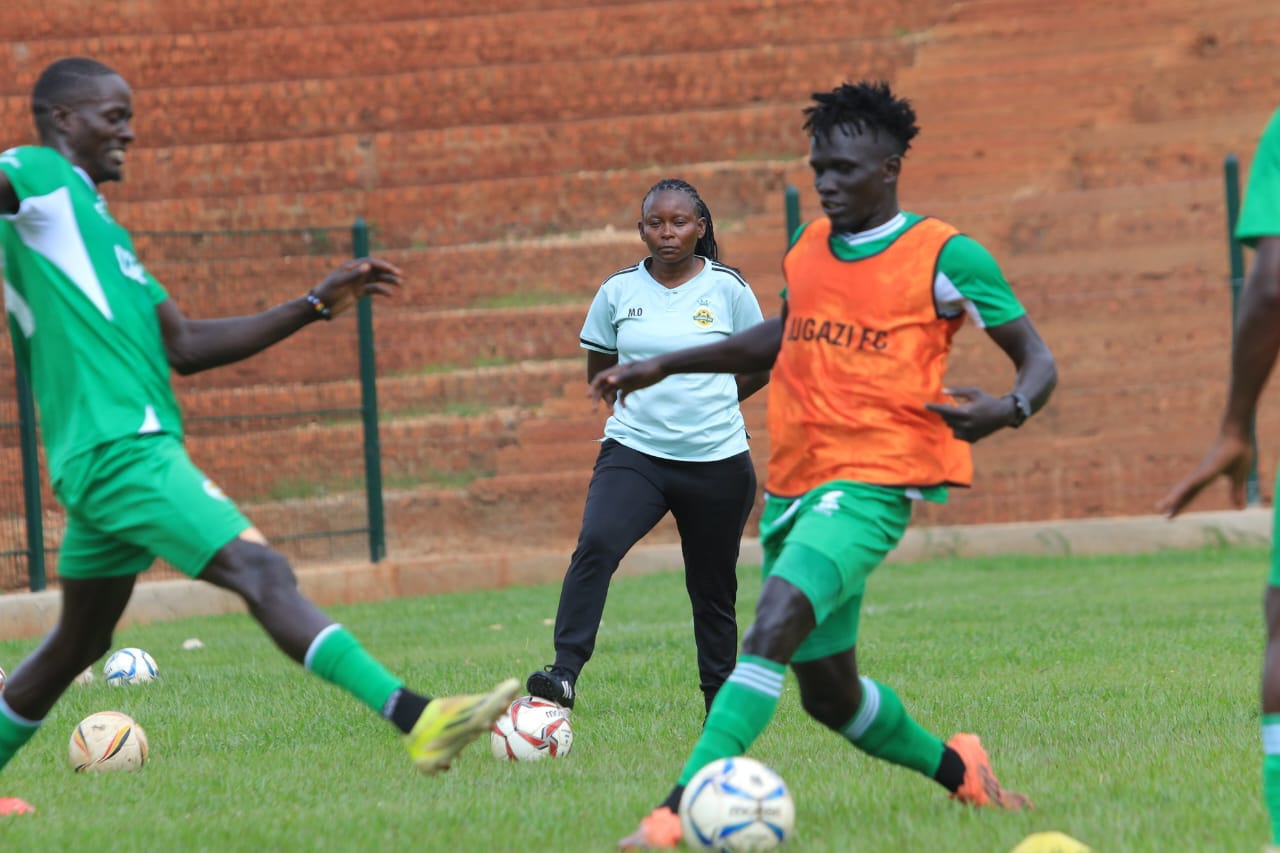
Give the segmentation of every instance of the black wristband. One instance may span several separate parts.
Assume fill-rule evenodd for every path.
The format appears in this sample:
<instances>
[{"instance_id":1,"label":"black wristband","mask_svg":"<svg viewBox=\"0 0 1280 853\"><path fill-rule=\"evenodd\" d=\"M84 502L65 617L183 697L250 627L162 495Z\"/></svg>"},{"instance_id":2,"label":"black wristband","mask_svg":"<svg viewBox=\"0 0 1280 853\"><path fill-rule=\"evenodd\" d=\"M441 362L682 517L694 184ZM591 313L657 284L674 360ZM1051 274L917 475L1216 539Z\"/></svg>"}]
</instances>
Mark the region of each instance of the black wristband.
<instances>
[{"instance_id":1,"label":"black wristband","mask_svg":"<svg viewBox=\"0 0 1280 853\"><path fill-rule=\"evenodd\" d=\"M328 306L315 294L314 289L305 295L306 300L320 317L327 321L332 320L332 315Z\"/></svg>"},{"instance_id":2,"label":"black wristband","mask_svg":"<svg viewBox=\"0 0 1280 853\"><path fill-rule=\"evenodd\" d=\"M1030 403L1024 394L1017 392L1012 392L1005 397L1012 399L1014 406L1014 418L1009 425L1012 428L1019 428L1032 414Z\"/></svg>"}]
</instances>

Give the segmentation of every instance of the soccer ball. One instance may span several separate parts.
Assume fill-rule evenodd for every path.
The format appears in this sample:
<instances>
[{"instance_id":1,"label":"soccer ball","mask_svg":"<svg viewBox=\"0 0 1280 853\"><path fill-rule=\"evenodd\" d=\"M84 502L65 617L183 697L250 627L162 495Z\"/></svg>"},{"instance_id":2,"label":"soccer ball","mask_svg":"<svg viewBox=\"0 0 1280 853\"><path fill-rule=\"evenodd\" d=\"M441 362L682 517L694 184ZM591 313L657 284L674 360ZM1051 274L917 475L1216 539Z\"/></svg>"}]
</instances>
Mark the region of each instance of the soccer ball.
<instances>
[{"instance_id":1,"label":"soccer ball","mask_svg":"<svg viewBox=\"0 0 1280 853\"><path fill-rule=\"evenodd\" d=\"M129 716L115 711L106 711L93 714L82 720L72 733L68 751L70 765L76 772L131 771L139 769L144 765L148 756L148 744L144 730Z\"/></svg>"},{"instance_id":2,"label":"soccer ball","mask_svg":"<svg viewBox=\"0 0 1280 853\"><path fill-rule=\"evenodd\" d=\"M573 742L573 734L567 709L549 700L531 696L525 696L516 699L491 727L490 742L492 753L496 758L515 761L533 761L548 757L563 757L570 752Z\"/></svg>"},{"instance_id":3,"label":"soccer ball","mask_svg":"<svg viewBox=\"0 0 1280 853\"><path fill-rule=\"evenodd\" d=\"M117 650L106 661L103 672L109 686L119 686L150 682L159 676L156 664L152 657L142 649L129 647Z\"/></svg>"},{"instance_id":4,"label":"soccer ball","mask_svg":"<svg viewBox=\"0 0 1280 853\"><path fill-rule=\"evenodd\" d=\"M3 669L0 667L0 690L3 690L4 685L6 681L6 675Z\"/></svg>"},{"instance_id":5,"label":"soccer ball","mask_svg":"<svg viewBox=\"0 0 1280 853\"><path fill-rule=\"evenodd\" d=\"M92 684L95 678L92 666L85 668L74 680L74 683L78 685L85 686Z\"/></svg>"},{"instance_id":6,"label":"soccer ball","mask_svg":"<svg viewBox=\"0 0 1280 853\"><path fill-rule=\"evenodd\" d=\"M701 769L690 781L683 793L679 807L685 844L696 849L739 852L772 850L792 836L794 825L794 803L786 785L779 775L762 763L747 757L738 756L716 760Z\"/></svg>"}]
</instances>

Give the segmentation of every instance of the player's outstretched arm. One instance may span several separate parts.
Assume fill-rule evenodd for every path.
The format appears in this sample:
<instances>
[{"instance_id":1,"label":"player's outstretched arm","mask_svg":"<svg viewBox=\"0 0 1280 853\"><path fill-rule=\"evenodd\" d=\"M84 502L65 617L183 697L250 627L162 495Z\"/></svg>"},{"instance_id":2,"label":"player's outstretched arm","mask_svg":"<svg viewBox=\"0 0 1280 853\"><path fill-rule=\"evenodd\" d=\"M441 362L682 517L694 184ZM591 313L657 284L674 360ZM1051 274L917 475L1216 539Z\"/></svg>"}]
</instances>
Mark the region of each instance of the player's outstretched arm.
<instances>
[{"instance_id":1,"label":"player's outstretched arm","mask_svg":"<svg viewBox=\"0 0 1280 853\"><path fill-rule=\"evenodd\" d=\"M4 172L0 170L0 214L12 215L17 213L19 206L19 200L10 180Z\"/></svg>"},{"instance_id":2,"label":"player's outstretched arm","mask_svg":"<svg viewBox=\"0 0 1280 853\"><path fill-rule=\"evenodd\" d=\"M1179 481L1159 503L1156 508L1168 517L1176 516L1208 485L1220 476L1227 476L1233 506L1244 507L1246 483L1253 458L1251 431L1258 400L1280 353L1280 235L1259 240L1253 267L1240 301L1237 327L1232 349L1232 363L1228 397L1218 435L1198 466Z\"/></svg>"},{"instance_id":3,"label":"player's outstretched arm","mask_svg":"<svg viewBox=\"0 0 1280 853\"><path fill-rule=\"evenodd\" d=\"M960 440L975 442L1002 428L1019 424L1022 415L1028 416L1040 410L1047 402L1057 382L1056 362L1051 352L1028 317L1024 315L1010 322L988 328L987 333L1008 356L1017 369L1013 391L1001 397L993 397L977 387L958 387L944 390L960 401L961 405L926 404L926 408L939 414ZM1016 393L1028 402L1029 411L1020 414L1013 397Z\"/></svg>"},{"instance_id":4,"label":"player's outstretched arm","mask_svg":"<svg viewBox=\"0 0 1280 853\"><path fill-rule=\"evenodd\" d=\"M765 320L757 325L712 344L688 348L633 362L617 365L596 375L591 381L589 395L594 401L606 400L616 392L618 404L624 405L627 393L655 384L670 375L681 373L718 373L751 374L770 370L781 346L785 304L782 316Z\"/></svg>"},{"instance_id":5,"label":"player's outstretched arm","mask_svg":"<svg viewBox=\"0 0 1280 853\"><path fill-rule=\"evenodd\" d=\"M359 299L369 295L391 296L401 285L401 271L392 264L379 258L363 258L345 261L307 294L255 315L205 320L191 319L184 316L171 299L156 306L169 363L178 372L184 375L235 362L256 354L318 319L329 319L349 309Z\"/></svg>"}]
</instances>

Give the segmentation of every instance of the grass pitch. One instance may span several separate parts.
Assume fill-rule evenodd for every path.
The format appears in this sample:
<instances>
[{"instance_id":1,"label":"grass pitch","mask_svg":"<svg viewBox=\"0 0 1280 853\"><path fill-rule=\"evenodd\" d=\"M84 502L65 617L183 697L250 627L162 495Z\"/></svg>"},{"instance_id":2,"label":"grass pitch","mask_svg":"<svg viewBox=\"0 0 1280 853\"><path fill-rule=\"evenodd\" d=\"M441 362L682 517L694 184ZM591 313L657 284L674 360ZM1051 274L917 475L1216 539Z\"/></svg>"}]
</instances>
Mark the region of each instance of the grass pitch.
<instances>
[{"instance_id":1,"label":"grass pitch","mask_svg":"<svg viewBox=\"0 0 1280 853\"><path fill-rule=\"evenodd\" d=\"M1016 815L963 809L918 774L868 758L804 716L790 678L774 722L751 751L789 781L798 807L794 851L1007 851L1032 831L1063 830L1102 851L1258 850L1267 836L1261 803L1257 681L1263 638L1260 599L1268 559L1262 550L1221 550L1136 557L962 560L884 566L872 577L862 624L859 661L864 672L896 688L917 720L943 738L960 729L981 733L1003 782L1032 796L1036 811ZM573 754L565 759L518 766L491 759L486 742L467 749L448 774L424 779L412 771L394 730L366 708L284 659L245 615L195 619L119 631L115 646L138 645L156 657L162 681L134 688L72 687L27 748L0 775L0 795L20 796L37 806L37 815L0 819L0 849L20 851L605 851L667 793L703 719L686 597L678 574L616 580L594 658L580 679ZM333 609L372 652L421 691L438 694L476 691L549 662L558 584ZM91 712L112 709L130 714L146 729L152 749L148 767L136 774L75 775L67 766L67 742L75 723ZM756 569L743 568L740 608L746 626L759 585ZM35 644L0 642L0 664L9 670ZM201 638L204 650L182 651L187 637Z\"/></svg>"}]
</instances>

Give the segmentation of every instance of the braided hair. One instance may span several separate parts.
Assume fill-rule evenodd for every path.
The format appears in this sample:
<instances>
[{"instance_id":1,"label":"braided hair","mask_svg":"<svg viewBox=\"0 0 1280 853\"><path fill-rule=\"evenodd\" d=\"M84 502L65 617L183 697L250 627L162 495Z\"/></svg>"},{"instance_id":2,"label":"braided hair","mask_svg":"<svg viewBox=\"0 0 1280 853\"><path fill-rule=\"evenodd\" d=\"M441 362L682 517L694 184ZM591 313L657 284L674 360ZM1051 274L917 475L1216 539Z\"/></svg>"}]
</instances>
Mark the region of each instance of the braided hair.
<instances>
[{"instance_id":1,"label":"braided hair","mask_svg":"<svg viewBox=\"0 0 1280 853\"><path fill-rule=\"evenodd\" d=\"M718 248L714 234L714 228L711 212L694 187L686 181L675 178L666 178L658 182L647 191L642 201L642 211L645 203L656 193L669 190L683 192L690 196L694 202L699 217L705 220L705 231L695 244L695 253L711 260L718 260Z\"/></svg>"},{"instance_id":2,"label":"braided hair","mask_svg":"<svg viewBox=\"0 0 1280 853\"><path fill-rule=\"evenodd\" d=\"M75 98L86 80L116 74L112 68L96 60L82 57L71 57L58 60L46 67L37 80L32 91L31 106L35 125L42 140L47 140L52 132L51 120L53 108L59 105L64 105Z\"/></svg>"},{"instance_id":3,"label":"braided hair","mask_svg":"<svg viewBox=\"0 0 1280 853\"><path fill-rule=\"evenodd\" d=\"M910 141L919 133L915 113L908 100L894 96L886 81L863 81L855 84L846 82L829 92L814 92L811 97L816 104L803 110L806 118L803 126L811 135L826 138L837 128L842 127L852 133L869 132L878 139L882 131L895 142L898 156L905 155L910 146Z\"/></svg>"}]
</instances>

